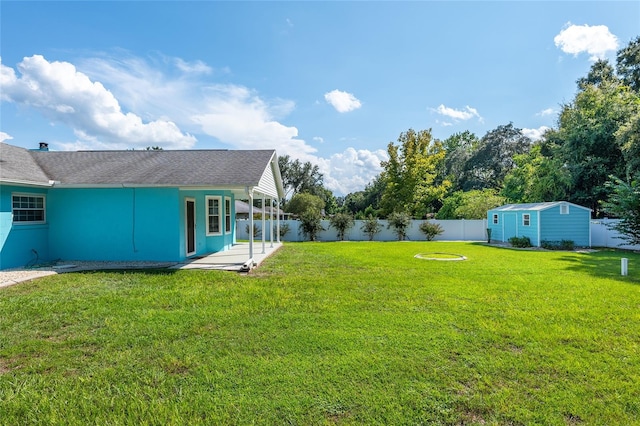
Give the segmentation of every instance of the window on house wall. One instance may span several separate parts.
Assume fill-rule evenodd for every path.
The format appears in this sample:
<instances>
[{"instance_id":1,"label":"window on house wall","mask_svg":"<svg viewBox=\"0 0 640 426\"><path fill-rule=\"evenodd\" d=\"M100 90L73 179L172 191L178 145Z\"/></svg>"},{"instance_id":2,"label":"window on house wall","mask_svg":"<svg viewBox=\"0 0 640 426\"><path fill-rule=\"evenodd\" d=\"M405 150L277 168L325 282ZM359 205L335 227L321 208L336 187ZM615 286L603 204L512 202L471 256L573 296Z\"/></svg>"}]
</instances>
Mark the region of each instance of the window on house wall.
<instances>
[{"instance_id":1,"label":"window on house wall","mask_svg":"<svg viewBox=\"0 0 640 426\"><path fill-rule=\"evenodd\" d=\"M17 194L12 196L12 204L13 222L26 224L31 223L45 223L45 197L42 195L25 195Z\"/></svg>"},{"instance_id":2,"label":"window on house wall","mask_svg":"<svg viewBox=\"0 0 640 426\"><path fill-rule=\"evenodd\" d=\"M569 214L569 205L563 204L561 204L560 207L560 214L567 215L565 214Z\"/></svg>"},{"instance_id":3,"label":"window on house wall","mask_svg":"<svg viewBox=\"0 0 640 426\"><path fill-rule=\"evenodd\" d=\"M222 218L221 211L221 197L216 197L206 196L207 212L207 235L217 235L221 234L221 222Z\"/></svg>"},{"instance_id":4,"label":"window on house wall","mask_svg":"<svg viewBox=\"0 0 640 426\"><path fill-rule=\"evenodd\" d=\"M523 214L523 226L530 226L530 214Z\"/></svg>"},{"instance_id":5,"label":"window on house wall","mask_svg":"<svg viewBox=\"0 0 640 426\"><path fill-rule=\"evenodd\" d=\"M231 227L231 200L229 197L225 197L225 233L230 233L232 228Z\"/></svg>"},{"instance_id":6,"label":"window on house wall","mask_svg":"<svg viewBox=\"0 0 640 426\"><path fill-rule=\"evenodd\" d=\"M493 224L498 224L499 222L498 218L498 214L493 214Z\"/></svg>"}]
</instances>

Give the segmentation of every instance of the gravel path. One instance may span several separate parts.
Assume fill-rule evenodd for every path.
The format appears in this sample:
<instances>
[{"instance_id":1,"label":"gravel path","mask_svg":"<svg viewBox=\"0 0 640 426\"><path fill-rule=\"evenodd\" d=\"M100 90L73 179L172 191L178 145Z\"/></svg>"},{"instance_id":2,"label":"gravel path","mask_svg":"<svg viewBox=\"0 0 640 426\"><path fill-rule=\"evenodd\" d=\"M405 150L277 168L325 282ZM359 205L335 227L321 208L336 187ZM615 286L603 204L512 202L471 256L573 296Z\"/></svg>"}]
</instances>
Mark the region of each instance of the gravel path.
<instances>
[{"instance_id":1,"label":"gravel path","mask_svg":"<svg viewBox=\"0 0 640 426\"><path fill-rule=\"evenodd\" d=\"M12 285L46 276L60 273L93 270L124 269L164 268L167 268L176 264L167 262L96 262L74 261L66 261L40 267L28 268L17 268L4 270L0 271L0 288L7 287Z\"/></svg>"}]
</instances>

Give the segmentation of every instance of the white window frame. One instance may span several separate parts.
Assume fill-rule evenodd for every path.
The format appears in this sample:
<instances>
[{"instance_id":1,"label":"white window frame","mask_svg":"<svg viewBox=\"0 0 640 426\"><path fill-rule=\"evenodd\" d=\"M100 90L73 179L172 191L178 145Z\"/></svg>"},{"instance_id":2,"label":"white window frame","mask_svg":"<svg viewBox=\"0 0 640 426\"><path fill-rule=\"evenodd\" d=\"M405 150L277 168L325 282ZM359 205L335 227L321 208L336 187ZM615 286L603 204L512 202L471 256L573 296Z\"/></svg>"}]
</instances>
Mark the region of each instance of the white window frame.
<instances>
[{"instance_id":1,"label":"white window frame","mask_svg":"<svg viewBox=\"0 0 640 426\"><path fill-rule=\"evenodd\" d=\"M12 224L17 225L22 225L45 224L46 222L46 197L44 194L36 193L11 193L12 220ZM42 208L34 207L14 207L14 197L27 197L31 198L42 199ZM16 220L16 210L27 211L42 211L42 220L37 220L31 221L27 220L23 221Z\"/></svg>"},{"instance_id":2,"label":"white window frame","mask_svg":"<svg viewBox=\"0 0 640 426\"><path fill-rule=\"evenodd\" d=\"M523 226L530 226L531 219L531 215L529 214L523 214L522 217L522 222Z\"/></svg>"},{"instance_id":3,"label":"white window frame","mask_svg":"<svg viewBox=\"0 0 640 426\"><path fill-rule=\"evenodd\" d=\"M499 215L497 214L493 214L493 224L499 224Z\"/></svg>"},{"instance_id":4,"label":"white window frame","mask_svg":"<svg viewBox=\"0 0 640 426\"><path fill-rule=\"evenodd\" d=\"M563 215L568 215L569 213L569 205L565 204L561 204L560 207L560 214Z\"/></svg>"},{"instance_id":5,"label":"white window frame","mask_svg":"<svg viewBox=\"0 0 640 426\"><path fill-rule=\"evenodd\" d=\"M232 217L231 198L229 197L224 197L224 233L227 234L231 233L233 228L232 221Z\"/></svg>"},{"instance_id":6,"label":"white window frame","mask_svg":"<svg viewBox=\"0 0 640 426\"><path fill-rule=\"evenodd\" d=\"M206 236L222 235L223 224L222 221L223 213L222 196L205 196L205 214ZM217 215L213 214L210 214L210 201L218 201L218 210L217 217L218 231L212 231L210 227L211 221L209 220Z\"/></svg>"}]
</instances>

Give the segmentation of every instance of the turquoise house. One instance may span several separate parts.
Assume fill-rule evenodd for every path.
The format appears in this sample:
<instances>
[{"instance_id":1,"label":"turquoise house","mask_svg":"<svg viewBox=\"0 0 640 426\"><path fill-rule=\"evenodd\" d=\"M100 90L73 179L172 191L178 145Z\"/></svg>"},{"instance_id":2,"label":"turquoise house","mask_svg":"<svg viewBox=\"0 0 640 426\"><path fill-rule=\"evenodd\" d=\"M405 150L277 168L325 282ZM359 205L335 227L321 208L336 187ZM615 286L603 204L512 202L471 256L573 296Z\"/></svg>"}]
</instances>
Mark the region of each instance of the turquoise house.
<instances>
[{"instance_id":1,"label":"turquoise house","mask_svg":"<svg viewBox=\"0 0 640 426\"><path fill-rule=\"evenodd\" d=\"M512 237L529 237L533 246L539 247L543 241L556 242L564 240L572 240L576 246L585 247L591 247L591 234L590 230L591 210L585 207L563 201L550 202L523 204L510 204L501 206L488 211L488 227L491 231L491 240L506 242Z\"/></svg>"},{"instance_id":2,"label":"turquoise house","mask_svg":"<svg viewBox=\"0 0 640 426\"><path fill-rule=\"evenodd\" d=\"M179 261L229 249L235 242L235 199L252 200L255 196L278 203L284 193L275 150L82 151L72 152L49 152L44 143L39 150L29 150L0 142L0 270L56 260L115 261Z\"/></svg>"}]
</instances>

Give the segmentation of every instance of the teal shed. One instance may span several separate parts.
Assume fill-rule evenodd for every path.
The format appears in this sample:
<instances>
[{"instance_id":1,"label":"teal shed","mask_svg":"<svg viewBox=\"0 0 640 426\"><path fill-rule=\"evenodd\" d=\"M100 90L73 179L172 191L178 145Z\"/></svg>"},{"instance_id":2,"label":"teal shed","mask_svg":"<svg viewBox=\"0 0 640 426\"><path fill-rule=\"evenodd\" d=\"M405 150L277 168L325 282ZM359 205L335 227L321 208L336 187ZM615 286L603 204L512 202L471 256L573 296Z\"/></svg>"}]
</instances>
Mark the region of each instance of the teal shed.
<instances>
[{"instance_id":1,"label":"teal shed","mask_svg":"<svg viewBox=\"0 0 640 426\"><path fill-rule=\"evenodd\" d=\"M491 231L491 239L495 241L507 242L511 237L529 237L533 246L540 247L543 241L558 242L564 240L572 240L577 247L591 247L591 234L590 229L591 209L565 201L550 202L519 204L507 204L488 211L488 227Z\"/></svg>"},{"instance_id":2,"label":"teal shed","mask_svg":"<svg viewBox=\"0 0 640 426\"><path fill-rule=\"evenodd\" d=\"M279 203L284 193L276 152L272 150L155 150L133 151L77 151L55 152L47 149L29 150L0 142L0 270L56 260L97 261L168 261L177 262L229 249L236 243L235 201L260 197Z\"/></svg>"}]
</instances>

